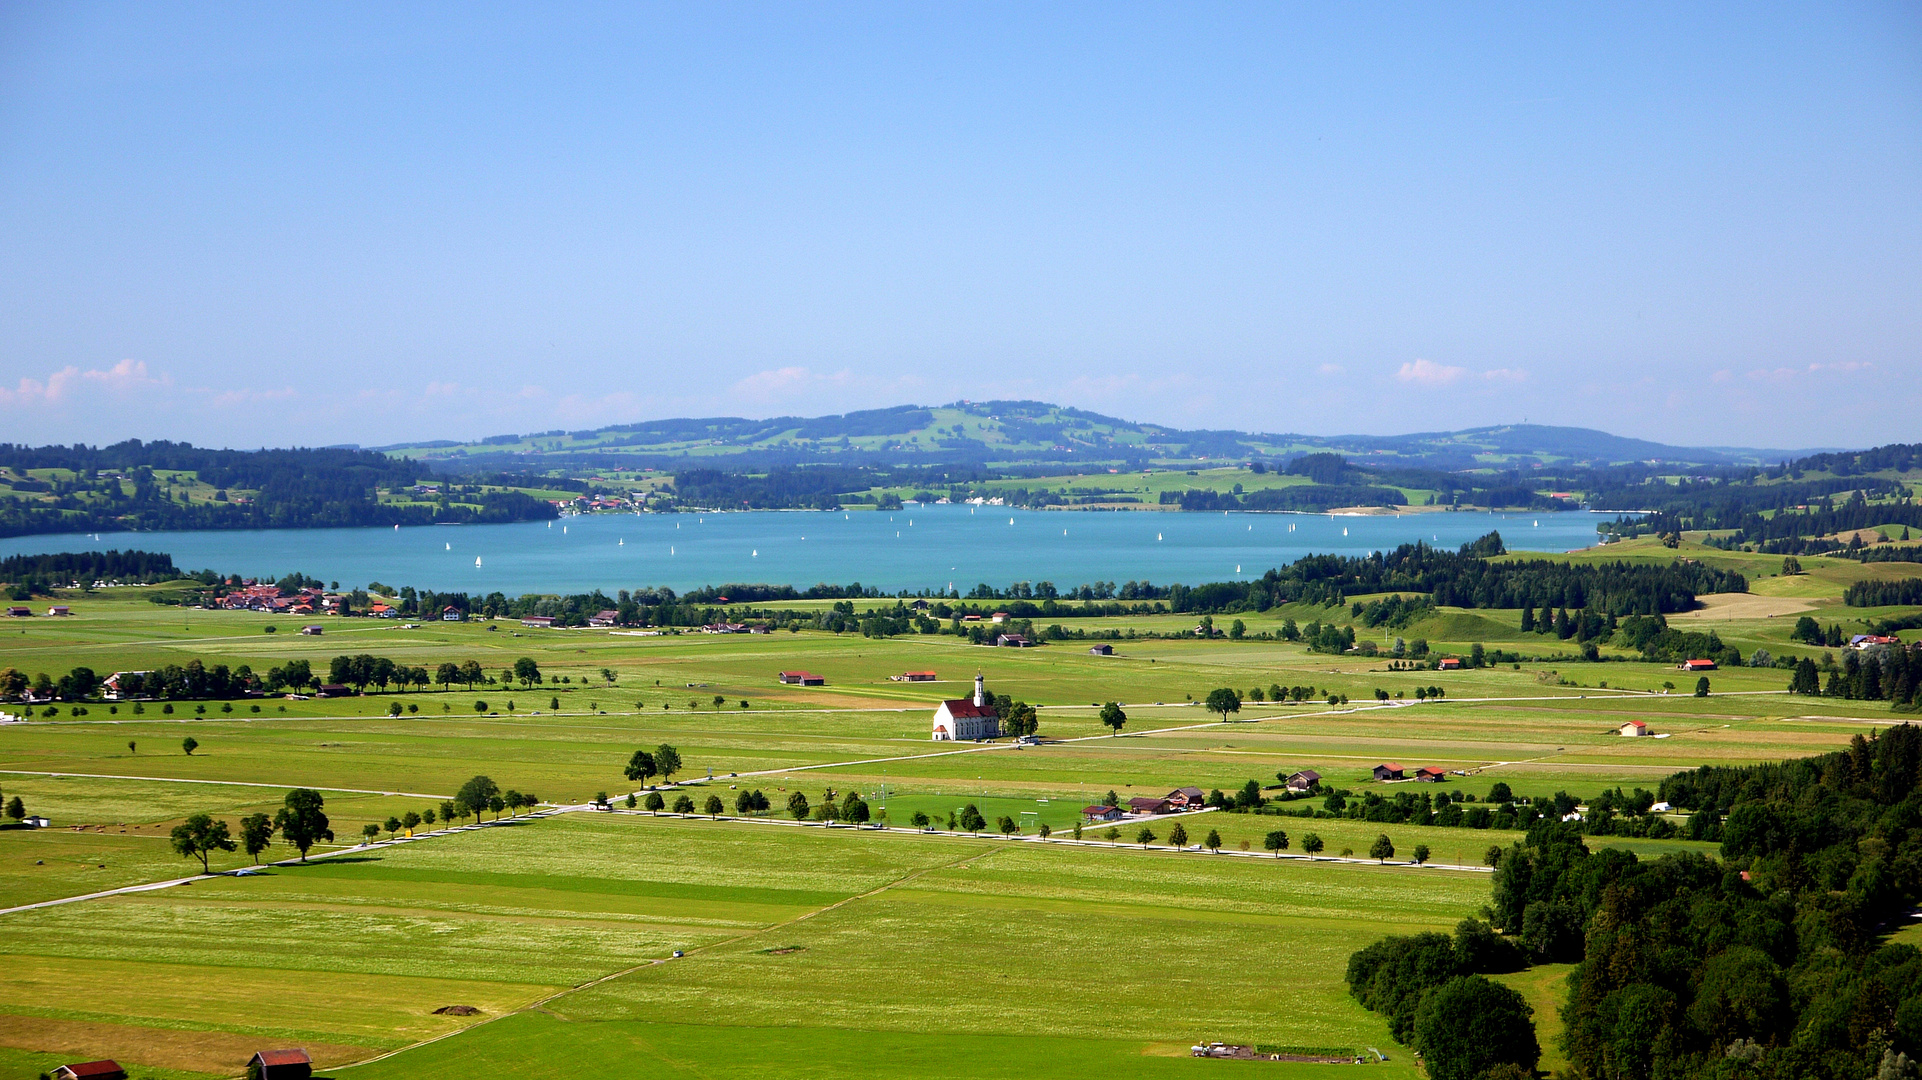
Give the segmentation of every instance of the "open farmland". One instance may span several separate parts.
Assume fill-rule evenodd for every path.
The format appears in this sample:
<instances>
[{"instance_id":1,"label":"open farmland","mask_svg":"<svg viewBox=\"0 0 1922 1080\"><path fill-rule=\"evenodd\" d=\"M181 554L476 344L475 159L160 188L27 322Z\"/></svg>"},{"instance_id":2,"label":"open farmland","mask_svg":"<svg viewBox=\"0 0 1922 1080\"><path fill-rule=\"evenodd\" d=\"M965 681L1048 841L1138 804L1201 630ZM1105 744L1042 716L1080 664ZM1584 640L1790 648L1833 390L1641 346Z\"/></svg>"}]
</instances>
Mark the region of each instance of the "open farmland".
<instances>
[{"instance_id":1,"label":"open farmland","mask_svg":"<svg viewBox=\"0 0 1922 1080\"><path fill-rule=\"evenodd\" d=\"M1785 695L1779 669L1717 670L1705 698L1675 669L1626 659L1530 661L1457 672L1389 670L1387 659L1316 654L1293 642L1126 637L1193 624L1186 616L1139 614L1098 621L1124 633L1109 657L1066 643L1031 650L987 649L936 636L627 634L331 619L324 638L262 633L267 616L156 607L132 589L72 599L74 617L6 625L6 663L27 671L122 670L188 662L272 665L364 652L418 665L473 659L494 675L526 656L543 681L326 699L94 704L0 726L0 790L53 821L48 830L0 830L0 909L190 877L192 884L0 913L0 1073L34 1075L62 1061L112 1055L145 1078L234 1077L255 1048L303 1045L332 1076L532 1075L565 1054L609 1075L1158 1076L1259 1067L1268 1075L1320 1075L1336 1065L1193 1062L1194 1040L1387 1053L1369 1075L1416 1076L1411 1057L1342 985L1347 954L1385 934L1450 929L1489 902L1483 851L1519 840L1517 831L1209 811L1182 817L1191 851L1170 851L1166 817L1144 850L1132 822L1069 839L1085 804L1195 787L1233 791L1309 768L1356 796L1442 791L1484 799L1498 780L1522 798L1648 788L1680 769L1808 756L1896 719L1883 703ZM335 836L312 863L202 878L166 839L190 814L271 814L295 786L322 792ZM363 826L437 807L476 773L541 798L544 816L357 848ZM1040 745L929 743L928 712L941 698L965 696L978 669L993 690L1040 706ZM686 793L724 799L723 819L585 810L596 794L626 795L628 756L666 742L678 748ZM1442 610L1400 633L1441 651L1555 646L1515 630L1515 612ZM1710 602L1699 617L1742 648L1820 655L1787 639L1792 620L1761 606ZM1835 601L1848 573L1815 559L1803 578L1757 577L1754 596L1799 598L1824 625L1863 617ZM890 829L799 827L783 814L790 793L820 801L860 792ZM970 804L990 823L981 837L906 829L917 811L940 825ZM1244 617L1251 633L1343 611L1300 606ZM1373 765L1442 768L1443 784L1375 783ZM1589 838L1647 855L1715 847L1678 839ZM1521 984L1545 1026L1561 989L1538 972ZM1197 703L1222 686L1248 699L1225 720ZM734 796L759 788L773 811L736 820ZM780 686L773 673L801 667L827 677L823 687ZM1129 718L1118 737L1097 719L1102 702L1122 702ZM1312 687L1301 702L1253 701L1252 689ZM1397 854L1378 866L1365 853L1385 834ZM250 864L246 853L214 853L215 872ZM1623 739L1616 729L1634 719L1662 737ZM926 668L937 682L895 683L888 676ZM1281 859L1263 849L1276 829L1292 839ZM1308 832L1326 844L1320 860L1300 856ZM1024 827L1014 839L992 833L1004 815ZM1224 853L1191 850L1212 830ZM1312 815L1320 799L1282 804ZM1436 865L1409 865L1418 844Z\"/></svg>"}]
</instances>

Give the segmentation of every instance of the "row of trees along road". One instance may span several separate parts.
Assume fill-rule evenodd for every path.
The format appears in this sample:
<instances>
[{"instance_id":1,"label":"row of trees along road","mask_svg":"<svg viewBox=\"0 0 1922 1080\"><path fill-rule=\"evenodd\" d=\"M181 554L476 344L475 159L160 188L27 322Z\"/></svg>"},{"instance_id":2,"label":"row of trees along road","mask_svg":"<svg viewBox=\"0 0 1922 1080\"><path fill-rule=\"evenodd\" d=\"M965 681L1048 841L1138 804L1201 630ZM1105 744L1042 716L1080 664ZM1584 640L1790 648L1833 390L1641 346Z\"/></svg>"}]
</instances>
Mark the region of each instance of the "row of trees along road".
<instances>
[{"instance_id":1,"label":"row of trees along road","mask_svg":"<svg viewBox=\"0 0 1922 1080\"><path fill-rule=\"evenodd\" d=\"M319 792L304 788L292 790L272 819L265 813L250 814L240 821L238 844L227 821L214 819L209 813L194 813L170 832L171 848L183 857L200 859L204 872L210 871L210 857L217 851L231 852L243 848L256 864L276 835L298 851L302 862L316 843L335 840L330 821L324 810L324 798ZM503 811L517 812L540 804L537 796L512 790L504 791L489 776L478 775L467 781L453 798L441 802L438 809L429 808L389 819L386 828L391 833L440 820L450 823L491 812L498 818ZM363 832L370 838L379 833L381 826L370 823Z\"/></svg>"}]
</instances>

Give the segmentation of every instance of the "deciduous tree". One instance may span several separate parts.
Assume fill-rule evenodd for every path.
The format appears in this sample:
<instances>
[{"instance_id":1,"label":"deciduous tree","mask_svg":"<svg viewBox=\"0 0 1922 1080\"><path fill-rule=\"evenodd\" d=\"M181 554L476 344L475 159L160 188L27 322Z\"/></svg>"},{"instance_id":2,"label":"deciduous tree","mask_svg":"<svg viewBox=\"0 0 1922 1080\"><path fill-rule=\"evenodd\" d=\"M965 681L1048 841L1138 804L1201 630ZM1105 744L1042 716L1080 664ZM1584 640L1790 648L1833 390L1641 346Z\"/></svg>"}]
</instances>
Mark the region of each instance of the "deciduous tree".
<instances>
[{"instance_id":1,"label":"deciduous tree","mask_svg":"<svg viewBox=\"0 0 1922 1080\"><path fill-rule=\"evenodd\" d=\"M214 850L233 851L237 847L230 836L227 821L216 821L205 813L197 813L188 817L182 824L175 826L170 835L171 847L179 854L186 857L197 857L203 863L203 872L210 872L209 857Z\"/></svg>"}]
</instances>

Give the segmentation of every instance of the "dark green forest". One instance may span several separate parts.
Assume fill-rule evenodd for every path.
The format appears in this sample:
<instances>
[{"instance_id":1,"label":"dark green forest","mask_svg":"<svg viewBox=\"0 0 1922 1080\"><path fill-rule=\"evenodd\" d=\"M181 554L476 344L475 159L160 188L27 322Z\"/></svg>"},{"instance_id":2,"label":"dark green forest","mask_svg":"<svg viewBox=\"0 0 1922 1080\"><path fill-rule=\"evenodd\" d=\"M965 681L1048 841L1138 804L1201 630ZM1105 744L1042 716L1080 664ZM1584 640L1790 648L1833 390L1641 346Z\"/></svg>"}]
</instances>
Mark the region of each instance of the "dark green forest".
<instances>
[{"instance_id":1,"label":"dark green forest","mask_svg":"<svg viewBox=\"0 0 1922 1080\"><path fill-rule=\"evenodd\" d=\"M1438 935L1389 939L1356 953L1348 975L1361 1003L1388 1016L1398 1037L1423 1050L1431 1076L1511 1076L1536 1064L1534 1035L1512 1022L1513 1002L1473 981L1526 963L1574 962L1563 1011L1565 1051L1576 1075L1594 1080L1839 1080L1914 1075L1906 1060L1922 1054L1922 950L1887 941L1922 899L1922 729L1907 724L1856 738L1837 753L1768 765L1703 768L1671 776L1661 784L1660 797L1690 814L1690 834L1721 841L1719 860L1688 852L1645 861L1622 849L1588 850L1579 822L1539 821L1521 842L1499 853L1489 912L1497 939L1466 923L1454 940ZM1466 995L1511 1018L1468 1047L1437 1036L1445 1029L1421 1021Z\"/></svg>"}]
</instances>

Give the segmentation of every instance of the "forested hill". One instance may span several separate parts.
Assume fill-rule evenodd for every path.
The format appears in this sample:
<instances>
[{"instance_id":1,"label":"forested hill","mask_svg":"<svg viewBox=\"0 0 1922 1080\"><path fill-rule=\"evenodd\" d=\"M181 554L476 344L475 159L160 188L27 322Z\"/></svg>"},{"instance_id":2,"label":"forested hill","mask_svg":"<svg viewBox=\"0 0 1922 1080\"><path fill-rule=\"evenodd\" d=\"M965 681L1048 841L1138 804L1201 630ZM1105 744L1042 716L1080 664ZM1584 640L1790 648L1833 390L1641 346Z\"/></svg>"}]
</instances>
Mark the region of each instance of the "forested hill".
<instances>
[{"instance_id":1,"label":"forested hill","mask_svg":"<svg viewBox=\"0 0 1922 1080\"><path fill-rule=\"evenodd\" d=\"M551 518L557 513L551 503L514 490L473 490L454 496L425 464L368 451L340 449L213 450L182 443L129 441L105 447L0 445L0 535L118 530L282 528L411 525L441 521L500 522Z\"/></svg>"},{"instance_id":2,"label":"forested hill","mask_svg":"<svg viewBox=\"0 0 1922 1080\"><path fill-rule=\"evenodd\" d=\"M1341 453L1380 466L1452 470L1570 465L1599 466L1640 462L1709 466L1774 463L1794 455L1784 451L1679 447L1582 428L1518 425L1392 436L1328 436L1177 427L1136 421L1035 401L962 402L932 407L910 405L813 418L787 416L758 420L736 417L668 419L585 430L496 435L472 441L398 444L383 449L459 471L519 469L532 460L569 468L653 467L678 468L696 464L739 471L812 464L873 465L1056 465L1138 467L1155 463L1289 458L1312 453Z\"/></svg>"}]
</instances>

